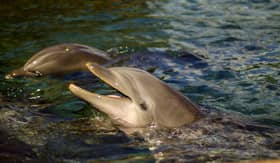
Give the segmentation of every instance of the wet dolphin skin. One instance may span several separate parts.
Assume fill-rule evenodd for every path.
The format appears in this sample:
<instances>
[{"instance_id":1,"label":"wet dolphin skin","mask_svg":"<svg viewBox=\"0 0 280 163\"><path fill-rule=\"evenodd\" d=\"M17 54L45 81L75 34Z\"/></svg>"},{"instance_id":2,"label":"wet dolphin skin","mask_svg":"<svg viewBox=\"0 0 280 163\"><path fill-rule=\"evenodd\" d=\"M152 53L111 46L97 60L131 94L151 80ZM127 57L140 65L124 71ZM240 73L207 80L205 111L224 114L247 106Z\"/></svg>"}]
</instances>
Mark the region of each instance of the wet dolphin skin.
<instances>
[{"instance_id":1,"label":"wet dolphin skin","mask_svg":"<svg viewBox=\"0 0 280 163\"><path fill-rule=\"evenodd\" d=\"M85 45L73 43L66 43L64 44L60 44L49 47L42 50L32 56L25 64L22 68L17 69L5 76L8 78L23 76L39 76L53 74L63 74L67 73L87 70L85 66L85 62L95 62L101 64L107 63L110 59L106 52Z\"/></svg>"},{"instance_id":2,"label":"wet dolphin skin","mask_svg":"<svg viewBox=\"0 0 280 163\"><path fill-rule=\"evenodd\" d=\"M199 107L190 101L189 99L173 89L166 84L147 72L139 69L126 67L119 67L107 68L95 63L87 63L86 66L93 74L125 96L109 95L102 95L90 92L77 86L74 84L69 84L69 89L73 94L86 101L96 108L105 113L117 124L124 127L145 127L154 122L156 125L169 128L176 127L186 124L190 124L198 119L199 119Z\"/></svg>"}]
</instances>

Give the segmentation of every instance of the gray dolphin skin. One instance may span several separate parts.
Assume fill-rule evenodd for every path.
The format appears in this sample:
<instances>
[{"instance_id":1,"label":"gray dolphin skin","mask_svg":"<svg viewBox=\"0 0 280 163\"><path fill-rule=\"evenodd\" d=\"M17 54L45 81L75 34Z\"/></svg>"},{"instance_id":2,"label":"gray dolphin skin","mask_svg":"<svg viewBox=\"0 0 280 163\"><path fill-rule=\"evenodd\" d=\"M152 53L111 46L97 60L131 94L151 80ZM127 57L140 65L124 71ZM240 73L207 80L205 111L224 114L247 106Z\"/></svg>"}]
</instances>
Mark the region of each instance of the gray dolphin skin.
<instances>
[{"instance_id":1,"label":"gray dolphin skin","mask_svg":"<svg viewBox=\"0 0 280 163\"><path fill-rule=\"evenodd\" d=\"M90 47L85 45L74 43L66 43L64 44L60 44L49 47L42 50L35 54L27 61L23 67L15 70L8 74L6 77L29 76L39 76L53 74L63 74L67 73L88 70L84 65L88 62L95 62L101 64L107 63L110 59L107 53L101 50Z\"/></svg>"},{"instance_id":2,"label":"gray dolphin skin","mask_svg":"<svg viewBox=\"0 0 280 163\"><path fill-rule=\"evenodd\" d=\"M173 89L163 82L145 71L139 69L126 67L119 67L107 68L95 63L87 63L86 66L93 74L125 96L109 95L102 95L90 92L77 86L74 84L69 84L69 89L73 94L86 101L99 110L107 114L116 124L126 128L139 128L146 127L151 124L155 124L158 126L168 128L178 127L186 124L190 124L199 119L200 115L199 107L190 101L189 99Z\"/></svg>"}]
</instances>

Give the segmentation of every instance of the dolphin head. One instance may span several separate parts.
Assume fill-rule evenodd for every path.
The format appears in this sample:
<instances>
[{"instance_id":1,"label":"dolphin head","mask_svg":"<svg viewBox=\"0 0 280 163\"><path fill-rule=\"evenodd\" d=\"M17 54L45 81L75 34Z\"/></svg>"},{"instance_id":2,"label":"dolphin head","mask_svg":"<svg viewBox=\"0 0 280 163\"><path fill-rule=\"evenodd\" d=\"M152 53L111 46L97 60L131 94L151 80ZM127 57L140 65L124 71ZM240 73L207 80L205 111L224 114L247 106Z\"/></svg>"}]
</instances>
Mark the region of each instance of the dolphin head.
<instances>
[{"instance_id":1,"label":"dolphin head","mask_svg":"<svg viewBox=\"0 0 280 163\"><path fill-rule=\"evenodd\" d=\"M75 95L88 102L93 106L103 112L107 114L115 123L125 127L140 127L145 126L151 122L152 122L152 118L151 114L141 107L137 101L138 100L135 94L139 94L135 90L133 81L129 80L126 75L122 74L122 71L118 71L118 68L114 68L108 69L95 63L87 63L86 65L89 70L96 76L106 83L120 92L124 96L110 95L102 95L90 92L75 85L70 83L69 87L70 91Z\"/></svg>"},{"instance_id":2,"label":"dolphin head","mask_svg":"<svg viewBox=\"0 0 280 163\"><path fill-rule=\"evenodd\" d=\"M5 77L10 78L20 76L39 76L53 74L62 74L87 70L85 63L89 61L94 62L101 64L105 64L111 59L106 52L95 48L80 44L74 43L67 43L63 44L60 44L48 47L34 54L25 64L22 68L13 71Z\"/></svg>"},{"instance_id":3,"label":"dolphin head","mask_svg":"<svg viewBox=\"0 0 280 163\"><path fill-rule=\"evenodd\" d=\"M98 49L84 45L75 43L67 43L63 44L60 44L49 47L42 50L32 56L26 63L23 68L24 71L31 72L38 75L57 74L63 74L69 72L73 72L86 70L85 66L84 66L87 61L94 62L101 64L103 64L110 60L106 53Z\"/></svg>"},{"instance_id":4,"label":"dolphin head","mask_svg":"<svg viewBox=\"0 0 280 163\"><path fill-rule=\"evenodd\" d=\"M191 123L197 119L198 115L198 109L199 108L178 92L174 90L164 83L145 71L139 69L126 67L119 67L107 68L95 63L87 63L86 66L93 74L125 96L107 95L101 95L93 93L79 87L74 84L70 84L69 88L72 93L82 99L88 102L96 108L105 113L116 123L124 127L145 127L152 123L155 123L160 126L167 127L175 127Z\"/></svg>"}]
</instances>

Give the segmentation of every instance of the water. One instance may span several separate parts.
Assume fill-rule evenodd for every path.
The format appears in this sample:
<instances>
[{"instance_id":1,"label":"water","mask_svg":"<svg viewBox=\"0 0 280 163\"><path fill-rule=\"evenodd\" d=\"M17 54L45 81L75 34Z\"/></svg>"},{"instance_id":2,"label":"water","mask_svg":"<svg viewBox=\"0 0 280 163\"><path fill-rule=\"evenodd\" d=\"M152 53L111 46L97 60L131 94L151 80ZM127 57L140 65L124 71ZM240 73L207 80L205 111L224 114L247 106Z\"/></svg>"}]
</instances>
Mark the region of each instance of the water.
<instances>
[{"instance_id":1,"label":"water","mask_svg":"<svg viewBox=\"0 0 280 163\"><path fill-rule=\"evenodd\" d=\"M97 111L90 112L90 106L71 95L67 88L67 84L71 82L79 82L87 87L100 93L113 92L113 90L96 81L85 82L84 77L78 76L81 81L72 76L66 79L59 79L50 77L9 80L3 79L6 73L23 65L27 59L40 49L59 43L74 42L84 44L105 50L113 48L118 49L120 55L126 54L132 56L136 53L150 54L149 58L154 65L148 67L143 63L136 61L137 57L133 57L126 65L136 65L140 68L155 68L154 74L189 97L198 104L219 110L236 112L249 117L261 124L276 127L280 125L280 89L280 4L278 0L224 1L217 0L211 1L202 1L198 0L188 1L179 0L147 1L138 0L132 1L113 0L99 1L55 1L37 2L22 0L2 3L0 7L0 101L6 105L11 103L16 106L6 110L3 114L12 111L27 114L26 116L34 116L28 108L20 112L17 106L29 107L34 104L39 108L45 108L42 117L47 113L56 117L42 120L48 124L60 121L64 123L81 118L96 117L102 116ZM138 143L132 142L133 150L120 153L114 157L110 154L94 158L121 159L129 157L135 159L153 160L145 147L138 148ZM169 55L178 56L182 50L202 57L206 64L195 66L189 61L184 64L175 59L170 62ZM163 54L163 63L152 62L153 56L159 52ZM50 141L69 142L71 135L62 141L57 137L49 138ZM101 143L101 147L107 150L105 142ZM87 146L85 152L93 149ZM76 134L72 139L78 139ZM37 122L38 126L44 124ZM85 78L92 77L86 75ZM73 148L69 143L69 148ZM8 108L4 106L0 108Z\"/></svg>"}]
</instances>

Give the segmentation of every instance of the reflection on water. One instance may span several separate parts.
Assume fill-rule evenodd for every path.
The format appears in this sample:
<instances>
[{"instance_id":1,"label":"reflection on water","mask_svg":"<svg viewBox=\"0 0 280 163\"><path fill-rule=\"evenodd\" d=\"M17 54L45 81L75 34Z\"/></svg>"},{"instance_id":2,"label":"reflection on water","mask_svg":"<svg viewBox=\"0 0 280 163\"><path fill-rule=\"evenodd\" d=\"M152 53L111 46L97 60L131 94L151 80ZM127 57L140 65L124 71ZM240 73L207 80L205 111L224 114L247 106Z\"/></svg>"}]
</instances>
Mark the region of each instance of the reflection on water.
<instances>
[{"instance_id":1,"label":"reflection on water","mask_svg":"<svg viewBox=\"0 0 280 163\"><path fill-rule=\"evenodd\" d=\"M279 90L280 82L280 6L277 0L224 1L218 0L208 1L196 0L188 1L180 0L176 1L168 0L159 1L149 0L136 0L132 1L118 0L92 1L49 1L33 2L25 0L17 0L3 3L0 7L0 100L2 106L7 102L20 103L26 107L36 104L41 108L49 107L43 114L57 115L57 119L46 119L47 124L57 120L62 121L80 117L101 116L97 113L90 113L88 105L75 99L67 89L67 83L76 82L100 93L115 91L95 80L88 80L93 77L88 74L80 74L64 78L48 77L33 79L18 79L10 81L3 79L6 73L23 65L26 60L40 49L59 43L68 42L77 42L105 50L115 48L120 51L119 56L127 52L128 61L119 64L118 66L126 65L139 67L148 70L188 96L196 102L207 107L222 110L238 112L251 117L255 121L275 127L280 125L280 95ZM180 52L188 52L203 58L203 62L188 59L174 58L170 55L182 57ZM149 158L142 149L133 151L137 155ZM28 150L30 143L25 142ZM25 116L34 116L24 112ZM59 140L56 136L53 140Z\"/></svg>"},{"instance_id":2,"label":"reflection on water","mask_svg":"<svg viewBox=\"0 0 280 163\"><path fill-rule=\"evenodd\" d=\"M189 2L181 1L167 1L166 3L156 2L148 2L149 7L154 9L150 16L164 18L168 20L168 25L162 29L169 36L167 40L167 48L176 49L197 49L206 53L209 58L208 62L212 65L200 78L205 79L204 85L212 85L227 94L227 97L215 97L214 92L210 93L210 97L205 97L201 103L221 109L234 110L249 115L256 115L263 118L276 120L273 123L279 124L279 117L274 115L279 115L279 72L279 34L280 30L279 17L279 4L275 1L265 1L249 2L241 1L237 2L227 1L193 1ZM188 90L184 91L188 94ZM187 87L193 87L188 85Z\"/></svg>"}]
</instances>

